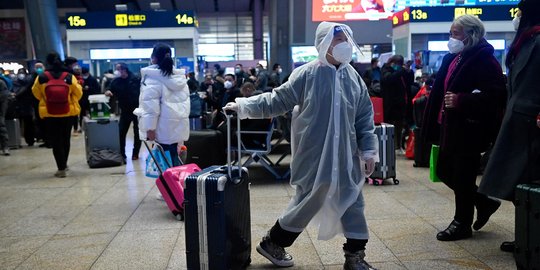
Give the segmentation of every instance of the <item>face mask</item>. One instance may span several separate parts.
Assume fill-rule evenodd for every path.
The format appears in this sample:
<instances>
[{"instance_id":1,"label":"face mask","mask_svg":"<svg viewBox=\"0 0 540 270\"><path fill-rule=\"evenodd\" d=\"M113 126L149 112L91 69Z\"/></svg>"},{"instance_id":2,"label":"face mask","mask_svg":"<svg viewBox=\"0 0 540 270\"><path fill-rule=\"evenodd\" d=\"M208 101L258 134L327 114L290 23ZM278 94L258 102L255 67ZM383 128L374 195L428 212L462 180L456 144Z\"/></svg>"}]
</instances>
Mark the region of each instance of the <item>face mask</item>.
<instances>
[{"instance_id":1,"label":"face mask","mask_svg":"<svg viewBox=\"0 0 540 270\"><path fill-rule=\"evenodd\" d=\"M18 77L14 74L9 74L9 78L12 80L14 80Z\"/></svg>"},{"instance_id":2,"label":"face mask","mask_svg":"<svg viewBox=\"0 0 540 270\"><path fill-rule=\"evenodd\" d=\"M402 66L397 65L393 65L392 67L395 71L399 71L401 67Z\"/></svg>"},{"instance_id":3,"label":"face mask","mask_svg":"<svg viewBox=\"0 0 540 270\"><path fill-rule=\"evenodd\" d=\"M513 26L516 31L518 30L520 23L521 16L516 16L512 21Z\"/></svg>"},{"instance_id":4,"label":"face mask","mask_svg":"<svg viewBox=\"0 0 540 270\"><path fill-rule=\"evenodd\" d=\"M17 77L19 80L24 80L26 76L25 74L18 74Z\"/></svg>"},{"instance_id":5,"label":"face mask","mask_svg":"<svg viewBox=\"0 0 540 270\"><path fill-rule=\"evenodd\" d=\"M119 70L115 70L114 73L113 73L116 78L120 77L121 75L120 71Z\"/></svg>"},{"instance_id":6,"label":"face mask","mask_svg":"<svg viewBox=\"0 0 540 270\"><path fill-rule=\"evenodd\" d=\"M241 69L240 68L236 68L235 71L236 75L237 74L241 73Z\"/></svg>"},{"instance_id":7,"label":"face mask","mask_svg":"<svg viewBox=\"0 0 540 270\"><path fill-rule=\"evenodd\" d=\"M89 78L89 75L83 75L82 78L86 80L87 79Z\"/></svg>"},{"instance_id":8,"label":"face mask","mask_svg":"<svg viewBox=\"0 0 540 270\"><path fill-rule=\"evenodd\" d=\"M281 74L282 73L282 69L280 67L277 71L278 74Z\"/></svg>"},{"instance_id":9,"label":"face mask","mask_svg":"<svg viewBox=\"0 0 540 270\"><path fill-rule=\"evenodd\" d=\"M37 74L39 75L43 73L44 72L43 68L37 68L36 71Z\"/></svg>"},{"instance_id":10,"label":"face mask","mask_svg":"<svg viewBox=\"0 0 540 270\"><path fill-rule=\"evenodd\" d=\"M352 46L347 42L342 42L333 47L332 54L332 55L335 60L343 64L347 64L351 61L352 57Z\"/></svg>"},{"instance_id":11,"label":"face mask","mask_svg":"<svg viewBox=\"0 0 540 270\"><path fill-rule=\"evenodd\" d=\"M454 54L457 53L461 52L464 48L465 46L463 42L463 41L457 39L451 38L450 38L448 42L448 44L449 52Z\"/></svg>"},{"instance_id":12,"label":"face mask","mask_svg":"<svg viewBox=\"0 0 540 270\"><path fill-rule=\"evenodd\" d=\"M255 70L256 74L258 74L260 70L261 69L257 68Z\"/></svg>"},{"instance_id":13,"label":"face mask","mask_svg":"<svg viewBox=\"0 0 540 270\"><path fill-rule=\"evenodd\" d=\"M233 84L231 83L233 82L227 81L224 82L224 86L227 90L228 89L232 88Z\"/></svg>"}]
</instances>

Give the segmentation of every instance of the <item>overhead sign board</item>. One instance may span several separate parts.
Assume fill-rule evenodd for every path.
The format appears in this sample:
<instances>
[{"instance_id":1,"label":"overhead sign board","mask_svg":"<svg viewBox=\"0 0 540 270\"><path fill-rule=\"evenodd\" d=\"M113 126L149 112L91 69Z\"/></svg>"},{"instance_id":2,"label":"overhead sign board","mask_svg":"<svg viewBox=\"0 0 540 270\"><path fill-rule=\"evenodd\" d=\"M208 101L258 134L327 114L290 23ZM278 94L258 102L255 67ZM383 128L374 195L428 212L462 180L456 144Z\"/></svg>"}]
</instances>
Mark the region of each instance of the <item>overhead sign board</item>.
<instances>
[{"instance_id":1,"label":"overhead sign board","mask_svg":"<svg viewBox=\"0 0 540 270\"><path fill-rule=\"evenodd\" d=\"M391 17L394 8L395 0L312 0L312 21L336 21L359 20L374 20L387 19Z\"/></svg>"},{"instance_id":2,"label":"overhead sign board","mask_svg":"<svg viewBox=\"0 0 540 270\"><path fill-rule=\"evenodd\" d=\"M111 28L147 28L170 27L198 27L198 21L193 11L156 11L124 12L105 11L101 12L71 13L66 13L66 29L88 29Z\"/></svg>"},{"instance_id":3,"label":"overhead sign board","mask_svg":"<svg viewBox=\"0 0 540 270\"><path fill-rule=\"evenodd\" d=\"M502 6L493 5L489 6L480 6L468 7L464 6L458 7L415 7L407 8L400 12L395 13L392 18L392 25L395 27L410 22L451 22L458 17L467 14L476 16L483 21L511 21L516 15L517 11L517 7L510 5Z\"/></svg>"}]
</instances>

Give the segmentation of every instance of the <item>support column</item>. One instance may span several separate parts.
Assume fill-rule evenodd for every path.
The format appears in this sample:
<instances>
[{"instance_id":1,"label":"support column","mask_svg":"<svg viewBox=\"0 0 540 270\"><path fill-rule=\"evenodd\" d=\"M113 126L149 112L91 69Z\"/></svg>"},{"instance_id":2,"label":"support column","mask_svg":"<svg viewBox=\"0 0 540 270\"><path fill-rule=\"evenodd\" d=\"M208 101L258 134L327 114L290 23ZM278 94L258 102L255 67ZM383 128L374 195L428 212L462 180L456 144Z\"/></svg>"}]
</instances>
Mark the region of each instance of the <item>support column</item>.
<instances>
[{"instance_id":1,"label":"support column","mask_svg":"<svg viewBox=\"0 0 540 270\"><path fill-rule=\"evenodd\" d=\"M32 40L35 55L36 59L45 60L47 54L51 51L56 51L63 59L64 55L64 50L61 37L59 25L59 19L57 13L57 7L56 0L24 0L24 3L28 21L30 25Z\"/></svg>"},{"instance_id":2,"label":"support column","mask_svg":"<svg viewBox=\"0 0 540 270\"><path fill-rule=\"evenodd\" d=\"M269 13L270 21L270 53L268 69L269 71L276 62L280 64L283 70L281 77L283 78L285 74L289 74L292 70L292 62L289 35L290 37L290 16L291 4L289 0L271 0Z\"/></svg>"},{"instance_id":3,"label":"support column","mask_svg":"<svg viewBox=\"0 0 540 270\"><path fill-rule=\"evenodd\" d=\"M253 21L253 37L254 55L254 59L263 59L264 55L263 48L264 50L263 41L263 7L262 0L253 0L253 13L252 17Z\"/></svg>"}]
</instances>

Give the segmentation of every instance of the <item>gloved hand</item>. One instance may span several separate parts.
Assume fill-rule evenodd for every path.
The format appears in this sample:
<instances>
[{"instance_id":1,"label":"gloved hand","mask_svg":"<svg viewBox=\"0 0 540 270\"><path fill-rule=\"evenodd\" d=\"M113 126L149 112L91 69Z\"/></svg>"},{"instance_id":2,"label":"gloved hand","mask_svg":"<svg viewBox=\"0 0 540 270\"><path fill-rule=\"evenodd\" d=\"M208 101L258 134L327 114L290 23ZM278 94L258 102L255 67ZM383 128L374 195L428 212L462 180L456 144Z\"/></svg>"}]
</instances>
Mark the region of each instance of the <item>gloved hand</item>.
<instances>
[{"instance_id":1,"label":"gloved hand","mask_svg":"<svg viewBox=\"0 0 540 270\"><path fill-rule=\"evenodd\" d=\"M375 160L372 158L368 158L370 159L365 160L365 176L367 177L372 176L370 175L374 172L375 166Z\"/></svg>"},{"instance_id":2,"label":"gloved hand","mask_svg":"<svg viewBox=\"0 0 540 270\"><path fill-rule=\"evenodd\" d=\"M230 111L234 111L237 112L239 109L239 107L237 103L233 102L228 102L223 108L223 110L228 111L226 110Z\"/></svg>"}]
</instances>

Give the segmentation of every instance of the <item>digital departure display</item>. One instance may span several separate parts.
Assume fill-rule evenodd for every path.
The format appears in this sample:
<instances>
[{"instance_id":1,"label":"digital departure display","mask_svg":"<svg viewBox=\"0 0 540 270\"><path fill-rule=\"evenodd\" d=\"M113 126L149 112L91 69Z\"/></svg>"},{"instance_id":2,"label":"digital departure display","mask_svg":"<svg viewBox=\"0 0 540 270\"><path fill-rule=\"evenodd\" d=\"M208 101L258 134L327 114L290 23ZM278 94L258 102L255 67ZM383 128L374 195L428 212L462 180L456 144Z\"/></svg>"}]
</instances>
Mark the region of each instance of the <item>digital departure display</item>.
<instances>
[{"instance_id":1,"label":"digital departure display","mask_svg":"<svg viewBox=\"0 0 540 270\"><path fill-rule=\"evenodd\" d=\"M147 12L143 11L139 12L128 12L98 12L76 13L66 13L66 29L86 29L109 28L138 28L161 27L198 27L198 21L193 11L153 11Z\"/></svg>"},{"instance_id":2,"label":"digital departure display","mask_svg":"<svg viewBox=\"0 0 540 270\"><path fill-rule=\"evenodd\" d=\"M396 0L395 5L395 10L401 10L408 7L427 7L458 6L476 6L480 5L484 6L489 5L512 5L517 6L520 0Z\"/></svg>"},{"instance_id":3,"label":"digital departure display","mask_svg":"<svg viewBox=\"0 0 540 270\"><path fill-rule=\"evenodd\" d=\"M484 21L511 21L516 16L517 8L516 6L499 6L493 5L491 6L479 6L469 7L465 6L457 7L416 7L406 8L405 10L395 13L392 18L392 23L394 27L410 22L450 22L460 16L467 14L476 16Z\"/></svg>"},{"instance_id":4,"label":"digital departure display","mask_svg":"<svg viewBox=\"0 0 540 270\"><path fill-rule=\"evenodd\" d=\"M456 8L456 13L465 12L465 14L481 15L477 13L481 11L484 16L491 12L491 6L496 11L516 7L519 0L313 0L312 5L312 21L339 21L362 20L374 20L393 19L395 13L408 8L414 9L416 13L408 13L419 20L434 21L425 17L432 13L432 8ZM506 14L492 14L488 17L500 18L507 17ZM413 8L428 8L429 11L419 10Z\"/></svg>"}]
</instances>

